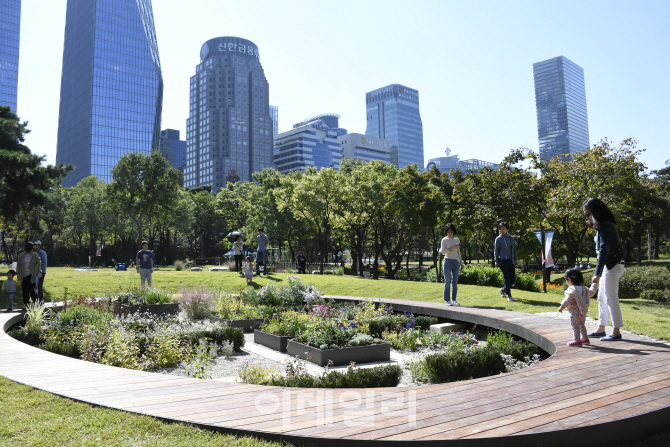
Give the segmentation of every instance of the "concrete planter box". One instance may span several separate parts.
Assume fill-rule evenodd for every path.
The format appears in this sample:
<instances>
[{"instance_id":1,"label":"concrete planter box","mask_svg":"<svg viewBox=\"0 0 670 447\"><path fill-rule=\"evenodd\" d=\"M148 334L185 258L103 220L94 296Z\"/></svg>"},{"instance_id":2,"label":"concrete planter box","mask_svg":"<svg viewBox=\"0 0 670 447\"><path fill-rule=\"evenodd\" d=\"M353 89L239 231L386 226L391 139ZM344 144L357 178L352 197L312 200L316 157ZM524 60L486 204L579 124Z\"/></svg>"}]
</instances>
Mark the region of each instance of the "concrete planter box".
<instances>
[{"instance_id":1,"label":"concrete planter box","mask_svg":"<svg viewBox=\"0 0 670 447\"><path fill-rule=\"evenodd\" d=\"M289 341L294 338L291 336L284 336L267 333L256 329L254 332L254 343L262 345L279 352L287 352L287 345Z\"/></svg>"},{"instance_id":2,"label":"concrete planter box","mask_svg":"<svg viewBox=\"0 0 670 447\"><path fill-rule=\"evenodd\" d=\"M366 363L382 361L390 361L390 351L391 345L387 343L380 343L371 345L322 350L305 345L294 341L289 341L287 348L287 354L293 356L297 356L301 359L307 360L320 366L326 366L330 359L335 366L342 365L347 365L351 362L362 363ZM310 351L311 360L305 353Z\"/></svg>"},{"instance_id":3,"label":"concrete planter box","mask_svg":"<svg viewBox=\"0 0 670 447\"><path fill-rule=\"evenodd\" d=\"M133 305L122 303L115 301L113 304L115 314L122 315L134 314L138 312L143 313L148 313L157 316L177 315L179 311L179 303L173 303L149 305Z\"/></svg>"},{"instance_id":4,"label":"concrete planter box","mask_svg":"<svg viewBox=\"0 0 670 447\"><path fill-rule=\"evenodd\" d=\"M238 328L242 328L244 332L252 332L265 322L265 319L253 319L233 320L225 319L213 316L209 318L212 321L216 321L224 323L229 327Z\"/></svg>"}]
</instances>

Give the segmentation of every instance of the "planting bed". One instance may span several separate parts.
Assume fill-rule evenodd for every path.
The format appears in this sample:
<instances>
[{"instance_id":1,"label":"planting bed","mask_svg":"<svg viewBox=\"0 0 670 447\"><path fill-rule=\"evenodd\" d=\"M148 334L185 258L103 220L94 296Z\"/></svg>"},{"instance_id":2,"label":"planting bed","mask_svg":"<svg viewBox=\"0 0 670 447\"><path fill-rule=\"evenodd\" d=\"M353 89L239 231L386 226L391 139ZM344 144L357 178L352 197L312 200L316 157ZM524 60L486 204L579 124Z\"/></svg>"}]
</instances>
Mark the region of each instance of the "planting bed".
<instances>
[{"instance_id":1,"label":"planting bed","mask_svg":"<svg viewBox=\"0 0 670 447\"><path fill-rule=\"evenodd\" d=\"M133 305L117 302L119 301L113 301L113 307L114 313L118 315L126 315L138 313L144 314L146 313L157 316L175 315L179 313L179 303L156 304L150 305Z\"/></svg>"},{"instance_id":2,"label":"planting bed","mask_svg":"<svg viewBox=\"0 0 670 447\"><path fill-rule=\"evenodd\" d=\"M267 347L271 349L282 353L287 352L287 346L289 342L293 337L291 336L282 336L268 333L255 329L254 332L254 343L262 345Z\"/></svg>"},{"instance_id":3,"label":"planting bed","mask_svg":"<svg viewBox=\"0 0 670 447\"><path fill-rule=\"evenodd\" d=\"M359 363L368 363L388 361L390 360L391 345L387 343L380 343L362 346L351 346L339 348L322 350L299 343L295 341L289 341L287 349L287 354L312 362L322 367L327 365L331 360L334 366L342 365L346 365L352 362Z\"/></svg>"}]
</instances>

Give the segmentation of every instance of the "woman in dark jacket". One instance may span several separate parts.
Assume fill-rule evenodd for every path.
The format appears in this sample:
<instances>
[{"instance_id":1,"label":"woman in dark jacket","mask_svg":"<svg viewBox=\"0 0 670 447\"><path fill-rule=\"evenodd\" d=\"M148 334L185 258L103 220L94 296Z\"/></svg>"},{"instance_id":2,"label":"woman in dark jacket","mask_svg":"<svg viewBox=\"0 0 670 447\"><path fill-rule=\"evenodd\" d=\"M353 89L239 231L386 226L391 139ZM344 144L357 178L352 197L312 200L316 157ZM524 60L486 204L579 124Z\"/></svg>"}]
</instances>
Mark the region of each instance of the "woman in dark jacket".
<instances>
[{"instance_id":1,"label":"woman in dark jacket","mask_svg":"<svg viewBox=\"0 0 670 447\"><path fill-rule=\"evenodd\" d=\"M620 278L624 271L624 266L623 262L624 252L621 245L614 215L602 201L596 198L589 198L583 205L583 210L588 226L596 230L596 236L597 264L592 282L599 285L598 301L599 305L599 328L588 336L599 337L604 341L622 340L620 330L623 326L622 314L618 295ZM605 328L609 323L610 315L611 315L613 329L610 335L606 335Z\"/></svg>"}]
</instances>

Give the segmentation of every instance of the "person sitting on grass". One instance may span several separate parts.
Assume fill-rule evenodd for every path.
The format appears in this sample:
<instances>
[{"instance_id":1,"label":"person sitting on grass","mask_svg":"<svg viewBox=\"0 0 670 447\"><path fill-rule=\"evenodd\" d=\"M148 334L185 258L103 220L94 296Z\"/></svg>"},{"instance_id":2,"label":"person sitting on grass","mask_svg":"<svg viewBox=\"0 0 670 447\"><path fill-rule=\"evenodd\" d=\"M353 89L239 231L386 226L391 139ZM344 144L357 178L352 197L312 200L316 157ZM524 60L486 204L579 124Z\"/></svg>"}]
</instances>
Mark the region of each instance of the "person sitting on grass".
<instances>
[{"instance_id":1,"label":"person sitting on grass","mask_svg":"<svg viewBox=\"0 0 670 447\"><path fill-rule=\"evenodd\" d=\"M3 282L2 291L6 293L8 306L7 312L13 311L13 298L16 291L16 282L14 281L14 277L16 273L14 270L10 269L7 273L7 279Z\"/></svg>"},{"instance_id":2,"label":"person sitting on grass","mask_svg":"<svg viewBox=\"0 0 670 447\"><path fill-rule=\"evenodd\" d=\"M566 271L564 277L566 282L567 288L565 292L565 296L557 311L562 312L566 307L570 313L570 321L572 326L574 338L571 342L567 343L568 346L579 346L586 345L590 343L585 325L585 321L589 306L589 298L595 296L599 284L593 283L590 288L584 286L584 280L582 272L577 268L571 268Z\"/></svg>"}]
</instances>

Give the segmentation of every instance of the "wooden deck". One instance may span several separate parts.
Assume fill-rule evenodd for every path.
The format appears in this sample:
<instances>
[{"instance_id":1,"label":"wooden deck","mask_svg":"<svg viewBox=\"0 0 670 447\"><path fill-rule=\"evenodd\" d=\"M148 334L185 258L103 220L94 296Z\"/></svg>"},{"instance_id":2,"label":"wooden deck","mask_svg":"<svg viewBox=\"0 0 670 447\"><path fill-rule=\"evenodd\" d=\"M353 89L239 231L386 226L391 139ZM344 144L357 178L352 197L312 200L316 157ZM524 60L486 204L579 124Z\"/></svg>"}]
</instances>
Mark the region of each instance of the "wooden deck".
<instances>
[{"instance_id":1,"label":"wooden deck","mask_svg":"<svg viewBox=\"0 0 670 447\"><path fill-rule=\"evenodd\" d=\"M564 344L573 337L567 320L492 309L455 308L436 303L393 300L394 308L500 328L534 342L553 355L538 365L523 370L491 377L424 387L338 390L283 388L199 380L117 368L63 357L17 342L0 330L0 374L14 381L79 401L196 425L235 434L247 434L269 439L281 439L298 445L368 445L389 444L466 446L494 445L587 446L637 439L648 433L666 427L670 411L670 350L668 345L625 334L625 341L607 343L594 339L589 347L569 348ZM6 328L19 318L18 314L1 313L0 327Z\"/></svg>"}]
</instances>

